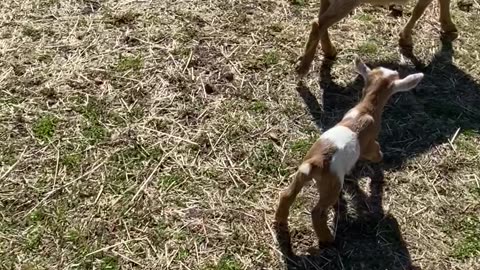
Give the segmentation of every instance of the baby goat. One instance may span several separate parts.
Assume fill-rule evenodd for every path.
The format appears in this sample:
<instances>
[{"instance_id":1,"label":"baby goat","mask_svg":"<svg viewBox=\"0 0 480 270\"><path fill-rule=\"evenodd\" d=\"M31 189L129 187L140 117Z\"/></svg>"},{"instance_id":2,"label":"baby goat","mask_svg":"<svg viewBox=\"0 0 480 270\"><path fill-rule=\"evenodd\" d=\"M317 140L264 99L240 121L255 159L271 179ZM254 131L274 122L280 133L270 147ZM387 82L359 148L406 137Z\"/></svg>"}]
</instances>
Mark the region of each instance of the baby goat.
<instances>
[{"instance_id":1,"label":"baby goat","mask_svg":"<svg viewBox=\"0 0 480 270\"><path fill-rule=\"evenodd\" d=\"M372 162L379 162L384 158L377 139L381 126L381 116L385 105L393 94L410 90L416 87L423 77L423 73L416 73L400 79L397 71L381 67L371 70L357 57L355 64L357 72L363 77L365 84L360 102L346 113L341 121L336 125L323 133L317 141L312 145L299 168L293 181L280 195L279 204L275 214L275 222L279 225L287 225L290 207L303 186L313 179L315 179L320 198L311 213L313 227L321 245L331 243L334 239L327 226L327 218L328 208L337 203L343 184L345 175L349 173L359 159L368 160Z\"/></svg>"},{"instance_id":2,"label":"baby goat","mask_svg":"<svg viewBox=\"0 0 480 270\"><path fill-rule=\"evenodd\" d=\"M322 50L326 58L335 58L337 52L329 37L328 28L348 15L353 9L362 4L368 3L374 5L405 4L410 0L321 0L321 5L317 20L311 23L311 31L302 56L300 62L296 68L297 73L302 77L307 73L314 58L320 40ZM411 17L400 34L400 38L399 42L402 47L412 47L412 31L417 21L422 15L432 0L418 0L415 6ZM440 14L439 19L443 32L454 35L457 31L455 24L452 22L450 12L450 0L438 0L440 5Z\"/></svg>"}]
</instances>

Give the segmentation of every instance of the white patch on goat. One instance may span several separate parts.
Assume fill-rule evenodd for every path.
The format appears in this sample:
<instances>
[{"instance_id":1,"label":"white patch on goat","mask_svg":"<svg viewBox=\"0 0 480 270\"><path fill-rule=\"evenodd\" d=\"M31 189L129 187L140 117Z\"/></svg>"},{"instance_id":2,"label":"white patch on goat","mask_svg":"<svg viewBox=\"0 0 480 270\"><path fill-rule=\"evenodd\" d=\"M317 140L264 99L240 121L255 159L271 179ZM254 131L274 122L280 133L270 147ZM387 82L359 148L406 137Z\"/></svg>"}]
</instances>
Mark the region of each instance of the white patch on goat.
<instances>
[{"instance_id":1,"label":"white patch on goat","mask_svg":"<svg viewBox=\"0 0 480 270\"><path fill-rule=\"evenodd\" d=\"M302 164L299 167L299 171L304 174L307 175L309 175L311 171L312 167L312 165L310 163L306 162Z\"/></svg>"},{"instance_id":2,"label":"white patch on goat","mask_svg":"<svg viewBox=\"0 0 480 270\"><path fill-rule=\"evenodd\" d=\"M384 77L388 77L394 75L398 75L398 72L387 68L381 67L377 68L381 71Z\"/></svg>"},{"instance_id":3,"label":"white patch on goat","mask_svg":"<svg viewBox=\"0 0 480 270\"><path fill-rule=\"evenodd\" d=\"M340 181L343 187L344 176L349 173L354 166L358 160L360 155L360 145L356 133L344 126L336 126L321 134L320 139L326 140L330 142L335 146L337 150L333 155L330 164L330 171L335 174L336 174Z\"/></svg>"},{"instance_id":4,"label":"white patch on goat","mask_svg":"<svg viewBox=\"0 0 480 270\"><path fill-rule=\"evenodd\" d=\"M356 109L354 108L350 110L344 115L343 119L351 118L354 119L359 115L359 111Z\"/></svg>"}]
</instances>

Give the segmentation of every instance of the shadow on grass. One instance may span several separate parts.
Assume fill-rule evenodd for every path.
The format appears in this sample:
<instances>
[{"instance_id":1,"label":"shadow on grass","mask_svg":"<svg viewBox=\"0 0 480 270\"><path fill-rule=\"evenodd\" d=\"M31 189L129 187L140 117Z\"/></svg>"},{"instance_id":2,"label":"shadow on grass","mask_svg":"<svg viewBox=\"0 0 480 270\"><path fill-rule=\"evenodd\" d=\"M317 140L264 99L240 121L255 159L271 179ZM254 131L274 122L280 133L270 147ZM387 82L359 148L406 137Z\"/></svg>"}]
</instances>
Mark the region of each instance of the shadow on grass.
<instances>
[{"instance_id":1,"label":"shadow on grass","mask_svg":"<svg viewBox=\"0 0 480 270\"><path fill-rule=\"evenodd\" d=\"M400 168L405 161L429 150L432 146L446 142L454 136L458 129L464 132L473 132L478 133L480 129L480 87L472 77L454 65L452 61L453 53L452 43L447 40L442 40L441 48L434 56L429 64L425 65L413 56L411 52L402 52L415 63L415 68L390 62L367 63L371 68L381 66L398 70L401 77L420 71L425 73L425 77L416 88L409 93L394 94L385 108L382 121L382 129L379 138L384 154L384 167L390 170ZM332 80L331 73L332 61L324 60L321 67L320 76L320 85L323 90L323 108L307 87L301 85L297 88L315 122L321 129L325 130L339 121L347 111L355 105L359 98L364 83L359 75L351 85L345 87L339 86Z\"/></svg>"},{"instance_id":2,"label":"shadow on grass","mask_svg":"<svg viewBox=\"0 0 480 270\"><path fill-rule=\"evenodd\" d=\"M384 154L384 161L378 165L359 162L354 171L348 178L354 179L345 183L343 194L349 194L352 199L350 203L355 210L353 215L345 210L347 203L342 197L337 208L335 216L337 226L335 247L313 251L308 255L298 256L293 253L288 228L277 228L277 237L288 269L418 269L412 263L398 224L393 216L384 214L382 206L383 184L383 170L397 170L402 168L405 161L427 151L437 144L445 143L453 137L458 130L478 133L480 129L480 87L473 78L453 64L453 50L451 41L443 39L440 50L436 53L428 65L424 65L407 50L402 53L414 62L415 68L386 62L368 63L371 68L381 66L398 70L402 77L421 70L426 75L422 82L413 91L396 95L391 98L384 111L380 136L379 140ZM349 109L355 105L361 94L363 82L359 75L351 85L343 87L333 82L331 75L332 61L324 60L320 73L320 84L323 91L323 108L307 87L301 85L297 88L316 124L324 131L337 123ZM369 197L358 185L357 179L363 176L370 177L370 193Z\"/></svg>"},{"instance_id":3,"label":"shadow on grass","mask_svg":"<svg viewBox=\"0 0 480 270\"><path fill-rule=\"evenodd\" d=\"M277 228L277 238L288 270L319 269L405 269L419 269L413 266L398 224L393 216L384 214L382 206L383 182L383 172L379 165L371 166L358 166L352 175L354 179L367 175L372 177L369 186L371 192L368 196L359 186L357 181L346 181L339 203L335 208L336 237L335 246L324 249L310 248L307 255L296 256L292 249L290 234L288 228ZM350 204L353 208L354 214L347 210L347 201L343 198L346 193L351 199Z\"/></svg>"}]
</instances>

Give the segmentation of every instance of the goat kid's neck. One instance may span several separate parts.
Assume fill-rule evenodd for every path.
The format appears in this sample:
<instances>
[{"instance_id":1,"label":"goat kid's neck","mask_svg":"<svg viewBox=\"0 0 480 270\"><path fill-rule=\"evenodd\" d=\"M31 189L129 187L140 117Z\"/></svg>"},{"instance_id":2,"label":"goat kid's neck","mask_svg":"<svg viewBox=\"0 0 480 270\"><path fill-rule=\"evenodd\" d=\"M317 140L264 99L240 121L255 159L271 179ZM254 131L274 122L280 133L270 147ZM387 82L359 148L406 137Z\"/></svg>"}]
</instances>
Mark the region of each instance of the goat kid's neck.
<instances>
[{"instance_id":1,"label":"goat kid's neck","mask_svg":"<svg viewBox=\"0 0 480 270\"><path fill-rule=\"evenodd\" d=\"M365 93L357 106L358 107L363 108L363 111L375 117L377 116L380 117L386 104L387 104L389 97L389 91L385 91L388 86L388 82L383 82L381 83L374 83L366 87L363 91Z\"/></svg>"}]
</instances>

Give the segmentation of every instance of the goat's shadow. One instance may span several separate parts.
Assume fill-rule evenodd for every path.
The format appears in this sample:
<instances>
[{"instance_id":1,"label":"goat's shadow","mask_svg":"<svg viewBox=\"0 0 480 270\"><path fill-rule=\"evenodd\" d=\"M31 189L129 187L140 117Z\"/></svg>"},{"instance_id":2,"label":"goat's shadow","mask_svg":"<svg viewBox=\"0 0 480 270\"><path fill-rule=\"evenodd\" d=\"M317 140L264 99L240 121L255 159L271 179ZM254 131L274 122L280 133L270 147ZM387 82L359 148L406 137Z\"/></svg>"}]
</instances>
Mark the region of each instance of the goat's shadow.
<instances>
[{"instance_id":1,"label":"goat's shadow","mask_svg":"<svg viewBox=\"0 0 480 270\"><path fill-rule=\"evenodd\" d=\"M296 256L292 249L290 233L287 228L277 228L277 238L288 270L315 269L416 269L412 264L405 242L402 238L399 226L394 216L384 214L382 206L383 183L383 171L379 165L371 166L358 166L352 175L354 179L367 175L372 176L369 184L370 195L366 194L359 186L357 181L346 181L339 203L335 207L336 211L334 221L337 225L336 232L335 246L324 249L310 248L308 255ZM347 202L344 198L345 193L351 197L350 202L353 209L349 210L347 206Z\"/></svg>"},{"instance_id":2,"label":"goat's shadow","mask_svg":"<svg viewBox=\"0 0 480 270\"><path fill-rule=\"evenodd\" d=\"M398 70L402 77L421 70L426 75L423 80L413 91L396 95L391 98L384 111L382 122L382 129L379 140L384 154L384 161L377 165L360 162L350 177L354 181L346 181L342 195L349 194L352 199L350 203L355 210L353 214L347 211L347 202L341 198L335 217L337 225L335 247L320 250L308 255L298 256L293 253L289 232L285 228L277 230L277 237L288 269L417 269L412 263L409 252L403 239L398 223L393 216L384 214L382 205L383 187L383 170L399 170L405 161L427 151L436 145L447 142L460 130L464 132L480 132L480 126L480 87L473 78L457 67L452 61L454 53L451 40L442 39L441 48L433 57L429 64L425 65L408 51L403 54L411 59L415 67L388 62L366 63L371 67L381 66ZM323 90L322 97L323 101L321 105L307 87L301 85L296 89L306 104L314 122L323 130L332 126L357 102L361 94L363 83L359 75L352 84L345 87L336 84L331 76L332 61L323 60L320 72L320 85ZM369 197L359 186L356 180L363 176L370 176L370 193Z\"/></svg>"}]
</instances>

